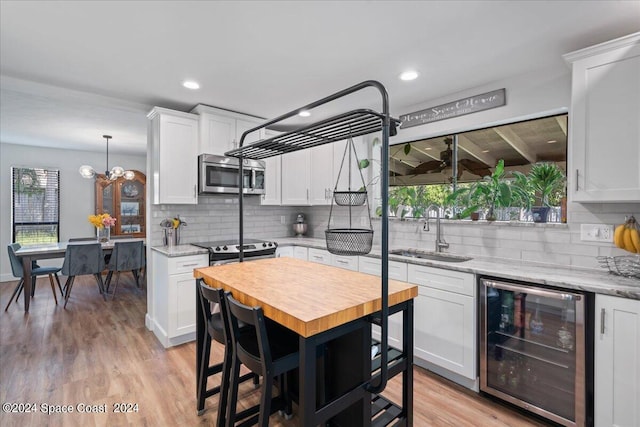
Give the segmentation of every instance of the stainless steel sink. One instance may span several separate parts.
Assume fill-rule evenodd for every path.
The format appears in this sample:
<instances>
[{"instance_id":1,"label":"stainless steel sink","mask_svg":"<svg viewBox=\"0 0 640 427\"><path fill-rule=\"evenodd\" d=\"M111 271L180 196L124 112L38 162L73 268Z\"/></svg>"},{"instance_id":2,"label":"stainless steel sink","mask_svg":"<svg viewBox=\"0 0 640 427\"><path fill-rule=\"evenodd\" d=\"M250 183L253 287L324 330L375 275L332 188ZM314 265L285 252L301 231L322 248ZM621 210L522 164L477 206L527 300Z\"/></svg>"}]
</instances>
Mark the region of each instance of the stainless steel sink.
<instances>
[{"instance_id":1,"label":"stainless steel sink","mask_svg":"<svg viewBox=\"0 0 640 427\"><path fill-rule=\"evenodd\" d=\"M421 251L410 249L396 249L389 251L389 255L397 255L415 258L447 262L463 262L468 261L472 259L472 257L461 256L449 254L433 252Z\"/></svg>"}]
</instances>

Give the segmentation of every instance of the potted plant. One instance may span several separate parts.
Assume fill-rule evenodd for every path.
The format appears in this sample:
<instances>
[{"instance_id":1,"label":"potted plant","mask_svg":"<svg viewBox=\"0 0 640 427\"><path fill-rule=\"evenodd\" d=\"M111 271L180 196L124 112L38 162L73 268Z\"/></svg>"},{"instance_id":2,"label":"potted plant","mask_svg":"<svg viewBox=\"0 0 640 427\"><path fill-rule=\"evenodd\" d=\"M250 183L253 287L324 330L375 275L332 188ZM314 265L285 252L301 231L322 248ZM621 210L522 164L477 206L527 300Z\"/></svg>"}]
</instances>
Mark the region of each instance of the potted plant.
<instances>
[{"instance_id":1,"label":"potted plant","mask_svg":"<svg viewBox=\"0 0 640 427\"><path fill-rule=\"evenodd\" d=\"M557 164L549 162L542 162L533 164L528 175L528 179L531 187L535 194L536 202L540 204L531 208L534 222L547 222L547 218L549 209L552 205L553 197L557 198L559 193L564 188L565 182L565 176L563 172Z\"/></svg>"},{"instance_id":2,"label":"potted plant","mask_svg":"<svg viewBox=\"0 0 640 427\"><path fill-rule=\"evenodd\" d=\"M459 188L446 198L448 202L454 201L467 207L460 213L459 217L464 218L481 209L486 210L486 220L491 221L496 220L495 211L496 207L505 207L510 206L512 199L511 187L506 179L504 168L504 160L500 159L491 175L486 176L481 180L474 183L469 186Z\"/></svg>"}]
</instances>

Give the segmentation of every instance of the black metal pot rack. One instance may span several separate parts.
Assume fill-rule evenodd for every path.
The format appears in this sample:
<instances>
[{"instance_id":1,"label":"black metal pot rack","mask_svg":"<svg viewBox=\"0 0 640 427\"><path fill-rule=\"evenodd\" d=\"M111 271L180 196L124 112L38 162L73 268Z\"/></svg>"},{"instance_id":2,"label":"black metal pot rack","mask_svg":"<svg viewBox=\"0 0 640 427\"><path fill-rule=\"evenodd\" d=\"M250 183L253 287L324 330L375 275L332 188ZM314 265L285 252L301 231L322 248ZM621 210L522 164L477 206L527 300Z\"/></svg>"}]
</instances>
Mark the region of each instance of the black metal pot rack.
<instances>
[{"instance_id":1,"label":"black metal pot rack","mask_svg":"<svg viewBox=\"0 0 640 427\"><path fill-rule=\"evenodd\" d=\"M381 308L380 317L375 319L381 329L381 349L380 372L373 378L379 378L378 384L374 385L369 382L364 385L366 391L376 395L385 389L389 377L388 366L388 318L389 314L388 297L388 211L389 160L389 137L395 135L400 121L389 115L388 95L384 86L378 81L368 80L355 85L282 115L244 132L240 138L239 148L226 152L226 156L239 158L239 243L240 247L239 261L243 263L243 159L253 159L257 160L310 148L376 132L382 131L381 172L381 208L382 212L381 225ZM382 102L381 107L382 111L378 112L368 109L357 109L344 113L244 146L247 135L274 125L297 115L302 111L309 110L370 87L377 89L380 93ZM412 369L409 365L406 369Z\"/></svg>"}]
</instances>

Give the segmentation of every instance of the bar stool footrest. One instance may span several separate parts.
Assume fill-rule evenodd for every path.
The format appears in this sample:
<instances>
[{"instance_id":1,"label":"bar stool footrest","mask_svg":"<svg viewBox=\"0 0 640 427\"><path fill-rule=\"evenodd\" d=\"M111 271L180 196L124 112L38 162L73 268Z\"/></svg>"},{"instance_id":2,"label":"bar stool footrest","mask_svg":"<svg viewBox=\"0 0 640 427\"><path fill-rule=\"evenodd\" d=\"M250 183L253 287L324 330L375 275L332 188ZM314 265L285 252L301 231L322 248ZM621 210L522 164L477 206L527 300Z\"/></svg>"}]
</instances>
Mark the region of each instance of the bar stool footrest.
<instances>
[{"instance_id":1,"label":"bar stool footrest","mask_svg":"<svg viewBox=\"0 0 640 427\"><path fill-rule=\"evenodd\" d=\"M402 409L394 403L379 395L373 395L372 398L371 405L372 427L382 427L392 425L402 425L402 420L406 423L406 419L403 415Z\"/></svg>"}]
</instances>

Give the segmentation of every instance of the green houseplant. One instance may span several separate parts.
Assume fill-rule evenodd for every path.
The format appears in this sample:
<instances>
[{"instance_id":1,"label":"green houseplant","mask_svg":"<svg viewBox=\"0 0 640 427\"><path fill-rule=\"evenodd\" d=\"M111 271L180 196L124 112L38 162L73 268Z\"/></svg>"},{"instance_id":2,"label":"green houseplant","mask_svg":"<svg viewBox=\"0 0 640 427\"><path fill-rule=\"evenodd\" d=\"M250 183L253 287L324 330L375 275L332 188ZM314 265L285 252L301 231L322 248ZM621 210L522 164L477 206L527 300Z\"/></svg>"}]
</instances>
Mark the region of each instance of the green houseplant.
<instances>
[{"instance_id":1,"label":"green houseplant","mask_svg":"<svg viewBox=\"0 0 640 427\"><path fill-rule=\"evenodd\" d=\"M565 184L565 176L563 171L556 163L546 162L540 162L532 165L528 177L529 183L535 195L537 205L531 208L534 222L546 222L549 210L549 208L555 204L557 205Z\"/></svg>"},{"instance_id":2,"label":"green houseplant","mask_svg":"<svg viewBox=\"0 0 640 427\"><path fill-rule=\"evenodd\" d=\"M495 209L499 207L506 207L511 205L512 199L512 193L504 168L504 160L500 159L491 175L484 176L483 179L474 183L469 186L461 187L447 197L447 202L465 206L458 218L464 218L481 209L486 211L486 220L491 221L496 220L495 213Z\"/></svg>"}]
</instances>

